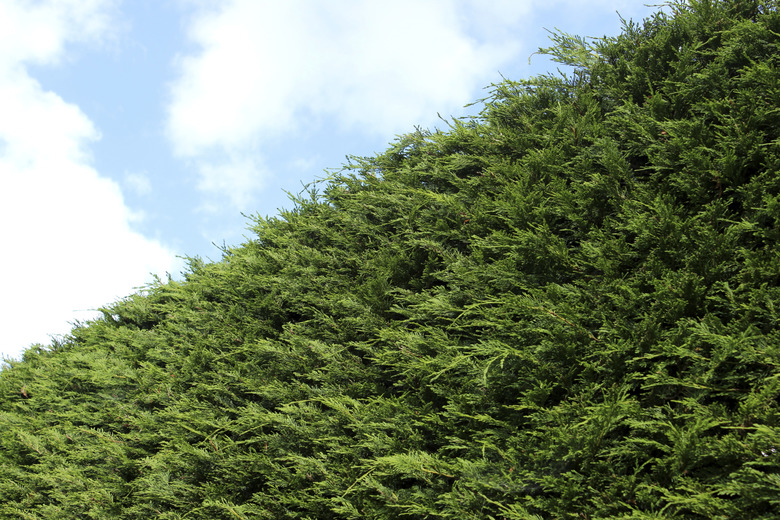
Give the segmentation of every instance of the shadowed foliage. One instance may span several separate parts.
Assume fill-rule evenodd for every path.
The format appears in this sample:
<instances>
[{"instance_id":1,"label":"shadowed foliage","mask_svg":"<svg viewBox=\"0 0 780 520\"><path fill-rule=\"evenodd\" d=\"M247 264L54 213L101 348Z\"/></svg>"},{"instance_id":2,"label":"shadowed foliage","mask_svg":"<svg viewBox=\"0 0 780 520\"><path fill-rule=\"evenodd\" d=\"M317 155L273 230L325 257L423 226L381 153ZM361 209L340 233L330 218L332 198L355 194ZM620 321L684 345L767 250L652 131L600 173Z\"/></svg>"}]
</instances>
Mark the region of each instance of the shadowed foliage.
<instances>
[{"instance_id":1,"label":"shadowed foliage","mask_svg":"<svg viewBox=\"0 0 780 520\"><path fill-rule=\"evenodd\" d=\"M0 371L0 517L24 519L654 519L767 519L780 517L780 327L780 14L777 1L692 0L674 3L641 24L626 22L620 37L590 40L556 32L546 53L574 69L572 73L494 85L479 117L452 121L446 131L418 131L400 138L376 158L351 158L349 164L295 198L295 208L274 219L253 218L253 238L210 264L192 258L182 281L162 281L104 309L102 319L78 325L59 343L34 347Z\"/></svg>"}]
</instances>

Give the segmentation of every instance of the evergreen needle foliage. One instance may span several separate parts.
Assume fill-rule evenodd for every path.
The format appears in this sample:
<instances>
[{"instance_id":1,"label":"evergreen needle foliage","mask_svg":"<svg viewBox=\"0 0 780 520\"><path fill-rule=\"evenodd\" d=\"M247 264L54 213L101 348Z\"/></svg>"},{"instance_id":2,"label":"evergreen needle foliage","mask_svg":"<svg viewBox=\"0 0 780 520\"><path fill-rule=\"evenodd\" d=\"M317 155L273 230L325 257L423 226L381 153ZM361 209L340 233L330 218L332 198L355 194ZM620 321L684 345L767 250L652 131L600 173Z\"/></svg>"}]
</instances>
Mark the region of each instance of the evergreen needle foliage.
<instances>
[{"instance_id":1,"label":"evergreen needle foliage","mask_svg":"<svg viewBox=\"0 0 780 520\"><path fill-rule=\"evenodd\" d=\"M102 319L76 326L61 342L29 349L0 373L0 517L19 519L611 519L780 519L780 11L775 0L692 0L674 3L641 24L625 22L621 36L591 41L557 32L548 53L575 72L494 85L479 118L453 121L447 131L418 131L400 138L381 156L357 159L295 199L295 209L273 219L253 218L254 240L226 251L218 263L191 260L184 281L162 281L103 310Z\"/></svg>"}]
</instances>

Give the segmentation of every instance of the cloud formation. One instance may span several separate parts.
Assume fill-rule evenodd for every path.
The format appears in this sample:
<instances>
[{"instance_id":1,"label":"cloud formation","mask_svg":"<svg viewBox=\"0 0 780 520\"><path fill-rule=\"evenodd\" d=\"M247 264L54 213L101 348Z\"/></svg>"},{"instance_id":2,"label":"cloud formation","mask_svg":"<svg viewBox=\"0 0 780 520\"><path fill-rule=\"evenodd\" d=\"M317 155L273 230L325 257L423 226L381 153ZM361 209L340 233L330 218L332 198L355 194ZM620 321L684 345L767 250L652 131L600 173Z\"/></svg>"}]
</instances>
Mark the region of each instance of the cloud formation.
<instances>
[{"instance_id":1,"label":"cloud formation","mask_svg":"<svg viewBox=\"0 0 780 520\"><path fill-rule=\"evenodd\" d=\"M234 0L200 8L189 23L188 36L198 51L178 58L179 77L172 86L167 125L168 134L177 155L196 161L201 178L200 187L235 197L262 186L262 178L242 166L260 155L270 142L282 136L318 131L326 117L334 126L333 130L362 132L389 138L417 126L433 124L439 111L446 115L472 101L476 91L522 49L517 32L509 30L529 10L528 3L504 1L486 3L475 0L400 0L392 3L345 0L337 2Z\"/></svg>"},{"instance_id":2,"label":"cloud formation","mask_svg":"<svg viewBox=\"0 0 780 520\"><path fill-rule=\"evenodd\" d=\"M150 272L161 274L172 270L176 263L174 255L157 242L148 239L131 229L132 212L125 206L119 185L101 175L91 166L90 145L100 137L92 122L77 106L66 102L54 92L45 91L26 69L29 64L56 64L66 59L66 44L76 41L98 43L110 28L112 2L95 0L55 0L31 3L17 0L5 0L0 6L0 91L0 216L3 247L0 256L0 269L6 277L0 302L0 322L3 332L0 354L14 356L32 343L49 343L49 336L68 333L68 322L92 317L95 312L87 312L109 303L150 281Z\"/></svg>"},{"instance_id":3,"label":"cloud formation","mask_svg":"<svg viewBox=\"0 0 780 520\"><path fill-rule=\"evenodd\" d=\"M0 47L3 51L0 55L0 68L12 67L30 63L42 65L56 63L63 58L66 43L77 41L94 41L104 39L110 35L109 31L113 2L109 0L65 0L33 2L18 0L4 0L0 5Z\"/></svg>"}]
</instances>

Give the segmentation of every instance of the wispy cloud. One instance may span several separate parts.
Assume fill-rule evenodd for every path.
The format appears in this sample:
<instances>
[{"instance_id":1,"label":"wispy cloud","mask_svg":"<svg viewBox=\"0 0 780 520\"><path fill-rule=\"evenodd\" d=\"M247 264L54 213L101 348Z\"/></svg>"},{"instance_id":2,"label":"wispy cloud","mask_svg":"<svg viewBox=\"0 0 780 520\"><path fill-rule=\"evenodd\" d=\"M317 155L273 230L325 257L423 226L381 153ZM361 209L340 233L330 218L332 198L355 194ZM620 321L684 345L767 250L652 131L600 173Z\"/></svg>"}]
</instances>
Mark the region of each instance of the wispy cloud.
<instances>
[{"instance_id":1,"label":"wispy cloud","mask_svg":"<svg viewBox=\"0 0 780 520\"><path fill-rule=\"evenodd\" d=\"M111 37L111 21L116 2L111 0L64 0L32 2L21 0L4 0L0 5L0 47L3 51L0 55L0 67L19 66L26 63L43 64L57 63L63 58L65 46L68 42L81 41L98 41Z\"/></svg>"},{"instance_id":2,"label":"wispy cloud","mask_svg":"<svg viewBox=\"0 0 780 520\"><path fill-rule=\"evenodd\" d=\"M321 129L324 120L340 131L354 130L390 138L415 126L435 124L437 111L448 114L470 102L487 81L494 80L498 70L519 55L522 45L518 31L509 30L530 10L528 2L499 1L486 3L473 0L400 0L392 3L349 0L334 2L235 0L210 9L202 7L192 18L187 34L198 51L178 57L178 78L171 88L167 127L174 150L179 156L206 163L214 152L240 158L244 165L248 156L257 157L268 151L270 141ZM246 176L234 174L243 167L226 164L219 168L200 166L201 187L232 196L247 188L260 189L260 181L248 186Z\"/></svg>"},{"instance_id":3,"label":"wispy cloud","mask_svg":"<svg viewBox=\"0 0 780 520\"><path fill-rule=\"evenodd\" d=\"M72 41L97 42L111 30L112 2L93 0L58 0L33 2L7 0L0 3L0 81L0 205L3 247L0 256L0 268L6 275L0 307L0 320L3 332L0 354L15 355L34 342L48 343L48 334L63 334L69 330L69 321L91 317L94 313L73 313L94 309L130 292L150 280L149 272L162 274L173 269L176 261L172 253L158 243L148 239L131 229L132 212L125 206L119 185L99 174L91 164L90 147L101 135L78 106L68 103L55 93L46 90L26 71L29 64L54 64L67 58L66 46Z\"/></svg>"},{"instance_id":4,"label":"wispy cloud","mask_svg":"<svg viewBox=\"0 0 780 520\"><path fill-rule=\"evenodd\" d=\"M217 162L199 161L198 165L200 176L197 186L204 193L209 194L224 195L228 199L232 211L241 212L246 212L251 209L252 195L264 186L267 175L258 157L254 157L248 154L234 154ZM200 208L210 213L218 213L220 208L213 203L208 201Z\"/></svg>"},{"instance_id":5,"label":"wispy cloud","mask_svg":"<svg viewBox=\"0 0 780 520\"><path fill-rule=\"evenodd\" d=\"M147 172L130 172L125 174L123 183L128 189L137 195L144 196L151 194L153 189L150 178Z\"/></svg>"}]
</instances>

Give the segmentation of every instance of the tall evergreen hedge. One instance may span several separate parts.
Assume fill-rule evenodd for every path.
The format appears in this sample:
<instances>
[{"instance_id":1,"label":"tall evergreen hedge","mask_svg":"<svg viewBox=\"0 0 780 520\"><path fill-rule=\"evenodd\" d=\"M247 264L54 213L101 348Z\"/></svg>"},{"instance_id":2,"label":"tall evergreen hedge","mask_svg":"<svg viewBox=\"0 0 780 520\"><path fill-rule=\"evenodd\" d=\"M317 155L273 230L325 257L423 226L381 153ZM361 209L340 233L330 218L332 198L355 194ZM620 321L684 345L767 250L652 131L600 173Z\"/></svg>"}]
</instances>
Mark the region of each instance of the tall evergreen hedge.
<instances>
[{"instance_id":1,"label":"tall evergreen hedge","mask_svg":"<svg viewBox=\"0 0 780 520\"><path fill-rule=\"evenodd\" d=\"M446 131L418 131L400 138L381 156L356 159L297 198L295 208L274 219L253 218L254 238L210 265L193 258L183 281L166 280L105 308L102 319L79 325L62 341L32 348L0 372L0 518L33 519L742 519L780 519L780 14L776 0L692 0L674 3L641 24L626 23L621 36L591 41L559 32L547 52L575 72L494 85L479 117L453 121Z\"/></svg>"}]
</instances>

